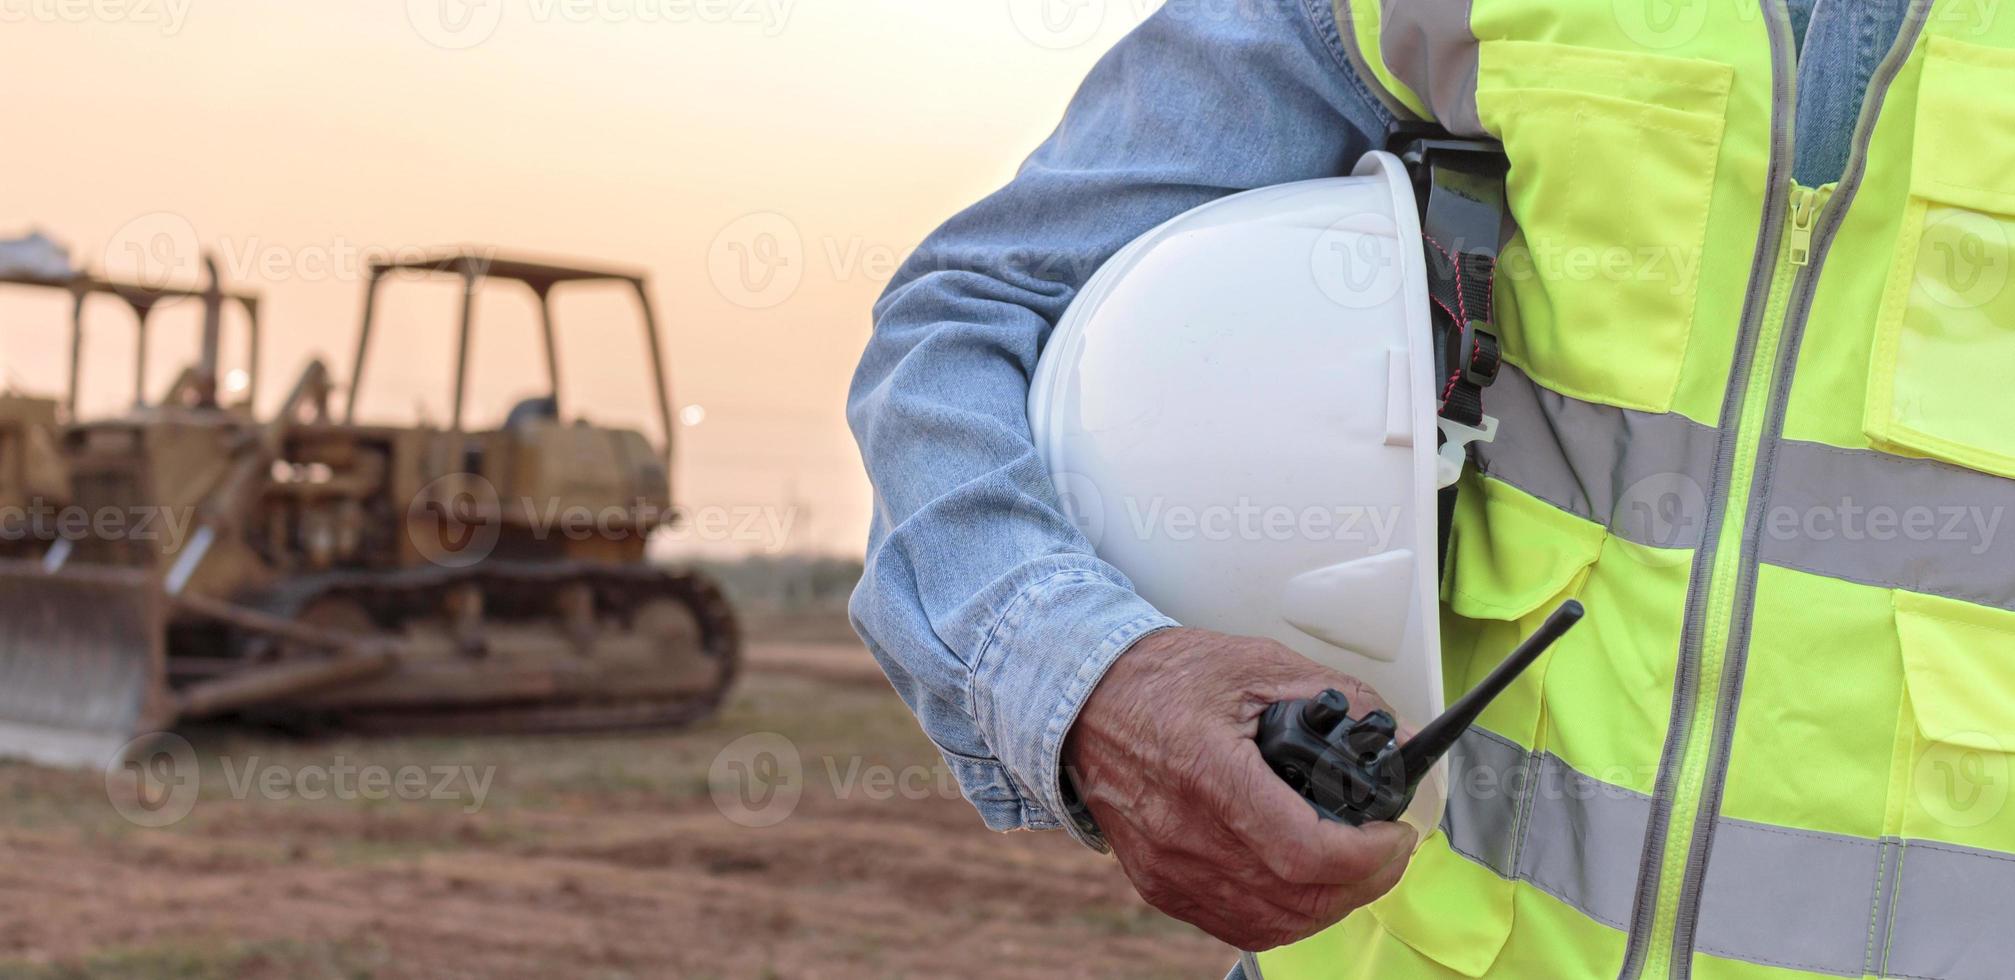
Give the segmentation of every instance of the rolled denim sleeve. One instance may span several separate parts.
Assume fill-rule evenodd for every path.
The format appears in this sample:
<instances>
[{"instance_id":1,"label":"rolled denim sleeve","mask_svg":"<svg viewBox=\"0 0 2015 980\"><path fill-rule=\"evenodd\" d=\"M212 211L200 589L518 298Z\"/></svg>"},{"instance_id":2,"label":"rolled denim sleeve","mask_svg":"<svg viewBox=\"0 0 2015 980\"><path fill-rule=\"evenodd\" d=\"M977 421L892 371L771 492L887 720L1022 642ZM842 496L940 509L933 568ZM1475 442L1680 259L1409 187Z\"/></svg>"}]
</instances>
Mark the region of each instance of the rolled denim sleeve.
<instances>
[{"instance_id":1,"label":"rolled denim sleeve","mask_svg":"<svg viewBox=\"0 0 2015 980\"><path fill-rule=\"evenodd\" d=\"M1031 373L1053 326L1094 270L1128 241L1184 211L1240 190L1343 173L1382 137L1389 119L1345 59L1328 0L1254 0L1242 3L1168 4L1112 50L1089 75L1054 134L1028 159L1008 185L944 224L908 259L874 309L875 328L852 383L848 416L876 494L865 575L850 604L852 622L953 770L965 795L994 830L1066 828L1090 845L1102 846L1094 830L1069 820L1059 760L1066 733L1110 664L1141 636L1174 623L1143 600L1065 516L1032 440L1026 408Z\"/></svg>"}]
</instances>

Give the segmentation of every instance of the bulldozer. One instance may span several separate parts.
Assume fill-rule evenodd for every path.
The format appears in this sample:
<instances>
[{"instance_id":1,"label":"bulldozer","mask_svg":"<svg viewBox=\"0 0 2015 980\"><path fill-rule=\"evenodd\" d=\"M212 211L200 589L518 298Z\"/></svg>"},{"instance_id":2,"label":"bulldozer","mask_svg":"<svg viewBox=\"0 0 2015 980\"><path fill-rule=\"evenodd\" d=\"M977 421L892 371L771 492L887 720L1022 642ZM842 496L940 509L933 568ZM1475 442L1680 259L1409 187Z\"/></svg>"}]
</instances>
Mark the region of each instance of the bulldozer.
<instances>
[{"instance_id":1,"label":"bulldozer","mask_svg":"<svg viewBox=\"0 0 2015 980\"><path fill-rule=\"evenodd\" d=\"M0 280L76 293L69 393L59 414L51 401L19 410L22 442L54 444L62 473L58 527L0 556L0 755L59 765L106 765L178 721L231 715L294 728L449 733L596 731L685 724L713 713L733 681L740 656L739 626L721 589L702 573L649 562L648 538L677 519L670 500L673 422L656 317L642 272L500 256L493 249L461 248L368 265L362 321L340 415L329 370L312 360L269 418L253 411L256 375L243 375L239 402L219 387L220 342L225 304L243 305L257 364L257 298L223 291L213 262L203 288L153 287L82 277L64 281ZM614 283L638 302L662 445L633 429L599 426L564 410L552 294L574 283ZM459 280L460 310L447 425L370 424L356 417L381 292L413 277ZM490 282L526 288L537 302L546 390L517 404L495 429L464 426L475 296ZM78 419L76 402L85 294L107 291L132 303L142 332L133 408L114 417ZM156 399L144 392L147 312L177 297L202 302L201 355ZM13 417L0 400L0 478ZM33 488L0 483L0 504Z\"/></svg>"}]
</instances>

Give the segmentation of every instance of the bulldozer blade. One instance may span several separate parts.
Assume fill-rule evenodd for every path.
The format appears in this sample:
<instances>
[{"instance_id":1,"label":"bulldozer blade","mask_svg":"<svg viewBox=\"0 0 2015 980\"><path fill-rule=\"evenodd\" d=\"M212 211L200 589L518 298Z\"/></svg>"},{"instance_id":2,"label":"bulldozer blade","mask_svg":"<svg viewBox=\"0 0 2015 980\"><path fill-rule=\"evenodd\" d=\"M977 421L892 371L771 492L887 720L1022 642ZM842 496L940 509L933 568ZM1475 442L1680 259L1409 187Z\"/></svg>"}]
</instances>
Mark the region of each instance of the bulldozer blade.
<instances>
[{"instance_id":1,"label":"bulldozer blade","mask_svg":"<svg viewBox=\"0 0 2015 980\"><path fill-rule=\"evenodd\" d=\"M139 733L157 730L174 720L165 679L165 613L158 583L143 570L116 568L68 569L50 574L37 562L0 561L0 756L62 767L101 766L116 762L116 754Z\"/></svg>"}]
</instances>

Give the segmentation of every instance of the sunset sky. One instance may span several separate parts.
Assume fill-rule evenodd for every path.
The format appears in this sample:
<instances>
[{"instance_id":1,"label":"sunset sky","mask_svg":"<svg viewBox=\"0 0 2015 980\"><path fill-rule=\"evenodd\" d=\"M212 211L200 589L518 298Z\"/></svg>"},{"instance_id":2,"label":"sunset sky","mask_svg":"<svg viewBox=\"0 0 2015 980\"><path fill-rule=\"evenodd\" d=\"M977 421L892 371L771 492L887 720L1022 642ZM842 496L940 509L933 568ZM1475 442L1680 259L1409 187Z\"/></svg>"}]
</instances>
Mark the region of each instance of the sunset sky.
<instances>
[{"instance_id":1,"label":"sunset sky","mask_svg":"<svg viewBox=\"0 0 2015 980\"><path fill-rule=\"evenodd\" d=\"M273 405L309 356L323 357L345 379L363 295L358 271L369 258L464 242L641 267L652 275L676 403L696 425L681 426L677 493L688 506L781 515L789 538L763 531L703 543L707 550L859 551L870 498L841 410L848 377L869 329L868 309L898 260L940 220L1002 182L1050 128L1090 63L1155 5L1147 0L345 0L328 4L255 0L0 0L0 55L13 79L0 201L0 236L41 228L92 270L199 281L198 252L214 251L230 286L264 294L263 406ZM362 399L373 418L446 421L454 287L392 285ZM618 294L590 287L558 299L566 394L591 418L641 424L651 403L634 315ZM479 303L470 422L495 425L509 404L544 384L530 302L499 283ZM66 298L0 290L0 378L13 390L56 394L68 354ZM131 388L131 318L112 301L92 310L82 399L87 417L121 408ZM195 349L195 309L157 313L149 389L158 394Z\"/></svg>"}]
</instances>

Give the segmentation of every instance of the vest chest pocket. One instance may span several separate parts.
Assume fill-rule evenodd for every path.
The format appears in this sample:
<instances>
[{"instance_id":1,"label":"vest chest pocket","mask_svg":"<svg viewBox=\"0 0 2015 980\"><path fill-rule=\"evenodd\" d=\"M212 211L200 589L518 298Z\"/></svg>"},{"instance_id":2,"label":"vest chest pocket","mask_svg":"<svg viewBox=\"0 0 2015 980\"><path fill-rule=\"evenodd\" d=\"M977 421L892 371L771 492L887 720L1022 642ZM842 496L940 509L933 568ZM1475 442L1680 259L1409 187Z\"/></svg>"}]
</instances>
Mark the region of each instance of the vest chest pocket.
<instances>
[{"instance_id":1,"label":"vest chest pocket","mask_svg":"<svg viewBox=\"0 0 2015 980\"><path fill-rule=\"evenodd\" d=\"M1917 106L1909 204L1878 319L1863 429L1875 446L1926 455L2006 477L2015 477L2015 426L2009 422L2009 389L2015 386L2015 284L2010 274L2015 254L2015 94L2015 53L1933 36L1929 41Z\"/></svg>"},{"instance_id":2,"label":"vest chest pocket","mask_svg":"<svg viewBox=\"0 0 2015 980\"><path fill-rule=\"evenodd\" d=\"M1481 44L1477 102L1481 122L1502 140L1511 163L1506 192L1520 231L1499 266L1504 356L1550 389L1589 401L1653 412L1670 411L1687 350L1733 68L1714 62L1529 41L1489 41Z\"/></svg>"}]
</instances>

